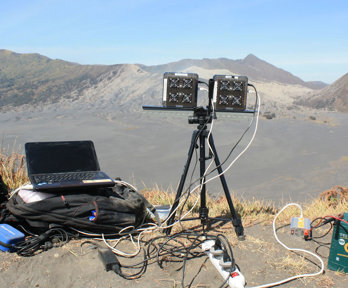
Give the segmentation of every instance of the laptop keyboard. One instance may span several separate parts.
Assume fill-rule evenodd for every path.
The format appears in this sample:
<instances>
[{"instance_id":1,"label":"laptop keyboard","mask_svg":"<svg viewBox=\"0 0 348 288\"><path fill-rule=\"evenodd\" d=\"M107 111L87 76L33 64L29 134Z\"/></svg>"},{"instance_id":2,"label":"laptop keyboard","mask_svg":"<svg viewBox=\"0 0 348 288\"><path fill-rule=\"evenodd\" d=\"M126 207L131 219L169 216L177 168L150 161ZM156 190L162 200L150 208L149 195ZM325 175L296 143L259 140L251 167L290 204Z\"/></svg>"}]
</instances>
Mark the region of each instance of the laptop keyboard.
<instances>
[{"instance_id":1,"label":"laptop keyboard","mask_svg":"<svg viewBox=\"0 0 348 288\"><path fill-rule=\"evenodd\" d=\"M40 175L36 175L34 176L34 180L38 183L58 183L75 181L90 180L97 179L101 179L105 178L103 173L99 172L70 172L68 173L56 173Z\"/></svg>"}]
</instances>

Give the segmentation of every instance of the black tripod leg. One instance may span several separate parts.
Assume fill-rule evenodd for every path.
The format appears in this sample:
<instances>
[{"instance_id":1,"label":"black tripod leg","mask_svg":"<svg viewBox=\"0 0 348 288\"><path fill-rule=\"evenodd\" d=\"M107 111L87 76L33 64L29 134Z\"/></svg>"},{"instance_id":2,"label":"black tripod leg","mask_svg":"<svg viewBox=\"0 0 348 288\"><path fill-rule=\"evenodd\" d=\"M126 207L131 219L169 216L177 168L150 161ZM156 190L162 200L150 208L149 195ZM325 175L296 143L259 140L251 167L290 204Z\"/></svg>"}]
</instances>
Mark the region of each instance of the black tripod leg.
<instances>
[{"instance_id":1,"label":"black tripod leg","mask_svg":"<svg viewBox=\"0 0 348 288\"><path fill-rule=\"evenodd\" d=\"M235 231L239 239L243 240L245 239L244 230L241 219L238 216L235 210L230 194L224 174L221 174L223 171L218 156L215 146L212 134L211 134L209 138L209 142L212 150L215 156L215 162L218 172L220 175L219 177L221 181L230 210L232 218L232 223L235 228Z\"/></svg>"},{"instance_id":2,"label":"black tripod leg","mask_svg":"<svg viewBox=\"0 0 348 288\"><path fill-rule=\"evenodd\" d=\"M176 197L172 207L169 215L173 214L169 219L166 224L169 226L174 223L175 216L175 212L173 213L176 209L179 203L179 202L185 182L189 168L192 157L194 150L196 147L198 138L197 135L200 132L197 130L195 130L192 135L191 144L189 149L188 156L180 182L178 188L176 195ZM171 232L172 227L170 227L166 229L165 228L165 232L168 236Z\"/></svg>"},{"instance_id":3,"label":"black tripod leg","mask_svg":"<svg viewBox=\"0 0 348 288\"><path fill-rule=\"evenodd\" d=\"M205 147L205 143L207 135L207 131L205 129L200 135L200 157L199 162L200 160L200 174L201 188L200 192L201 196L201 206L199 210L200 219L202 224L205 225L208 218L208 213L209 211L206 205L206 186L205 182L206 178L204 176L206 168L205 161L206 163Z\"/></svg>"}]
</instances>

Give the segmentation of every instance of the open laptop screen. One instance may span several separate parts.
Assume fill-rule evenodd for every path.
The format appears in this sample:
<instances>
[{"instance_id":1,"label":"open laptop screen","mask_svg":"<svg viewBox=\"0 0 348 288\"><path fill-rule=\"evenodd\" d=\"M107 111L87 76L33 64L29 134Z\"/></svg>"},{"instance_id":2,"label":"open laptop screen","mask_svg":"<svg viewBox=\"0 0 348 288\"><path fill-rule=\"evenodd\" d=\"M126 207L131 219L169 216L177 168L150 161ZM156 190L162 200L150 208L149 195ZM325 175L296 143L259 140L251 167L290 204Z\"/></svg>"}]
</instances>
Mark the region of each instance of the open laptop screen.
<instances>
[{"instance_id":1,"label":"open laptop screen","mask_svg":"<svg viewBox=\"0 0 348 288\"><path fill-rule=\"evenodd\" d=\"M66 172L93 171L99 171L100 169L93 143L92 141L68 141L64 142L36 142L26 143L25 147L28 165L28 173L33 174L57 173Z\"/></svg>"}]
</instances>

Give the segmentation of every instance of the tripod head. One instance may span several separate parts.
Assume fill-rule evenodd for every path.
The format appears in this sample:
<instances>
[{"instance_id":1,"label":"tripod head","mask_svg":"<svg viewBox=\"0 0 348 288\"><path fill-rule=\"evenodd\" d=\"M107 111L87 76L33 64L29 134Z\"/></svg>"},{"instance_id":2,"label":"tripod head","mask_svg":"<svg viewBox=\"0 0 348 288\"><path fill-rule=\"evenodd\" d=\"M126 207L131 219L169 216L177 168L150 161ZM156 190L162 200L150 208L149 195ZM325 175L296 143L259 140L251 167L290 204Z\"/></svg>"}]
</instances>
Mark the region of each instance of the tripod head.
<instances>
[{"instance_id":1,"label":"tripod head","mask_svg":"<svg viewBox=\"0 0 348 288\"><path fill-rule=\"evenodd\" d=\"M195 108L194 109L194 114L193 116L189 116L188 121L189 124L198 124L203 125L208 124L212 122L212 119L216 119L216 113L214 113L208 108L201 107L197 107Z\"/></svg>"},{"instance_id":2,"label":"tripod head","mask_svg":"<svg viewBox=\"0 0 348 288\"><path fill-rule=\"evenodd\" d=\"M208 106L204 107L198 107L194 108L194 114L193 116L189 116L188 120L189 124L198 124L202 125L211 123L213 119L217 119L216 114L213 110L212 104L214 83L213 79L209 79L208 90Z\"/></svg>"}]
</instances>

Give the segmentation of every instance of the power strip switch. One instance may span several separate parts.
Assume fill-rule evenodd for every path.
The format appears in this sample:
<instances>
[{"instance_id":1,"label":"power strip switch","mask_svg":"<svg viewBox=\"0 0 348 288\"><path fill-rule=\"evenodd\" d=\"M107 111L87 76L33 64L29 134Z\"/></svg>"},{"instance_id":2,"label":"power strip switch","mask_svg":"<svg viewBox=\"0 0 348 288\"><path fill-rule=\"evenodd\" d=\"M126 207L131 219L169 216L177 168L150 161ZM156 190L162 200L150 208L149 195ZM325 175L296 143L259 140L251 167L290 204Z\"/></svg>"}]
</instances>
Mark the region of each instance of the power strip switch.
<instances>
[{"instance_id":1,"label":"power strip switch","mask_svg":"<svg viewBox=\"0 0 348 288\"><path fill-rule=\"evenodd\" d=\"M229 269L232 266L228 265L227 265L229 268L222 266L227 266L225 265L220 265L222 264L224 260L223 253L215 253L215 255L210 251L220 251L217 249L213 247L215 246L216 248L215 241L213 240L207 240L202 244L202 248L209 257L210 260L222 277L224 281L228 284L230 288L244 288L245 286L245 279L243 275L236 266L235 266L233 270Z\"/></svg>"}]
</instances>

